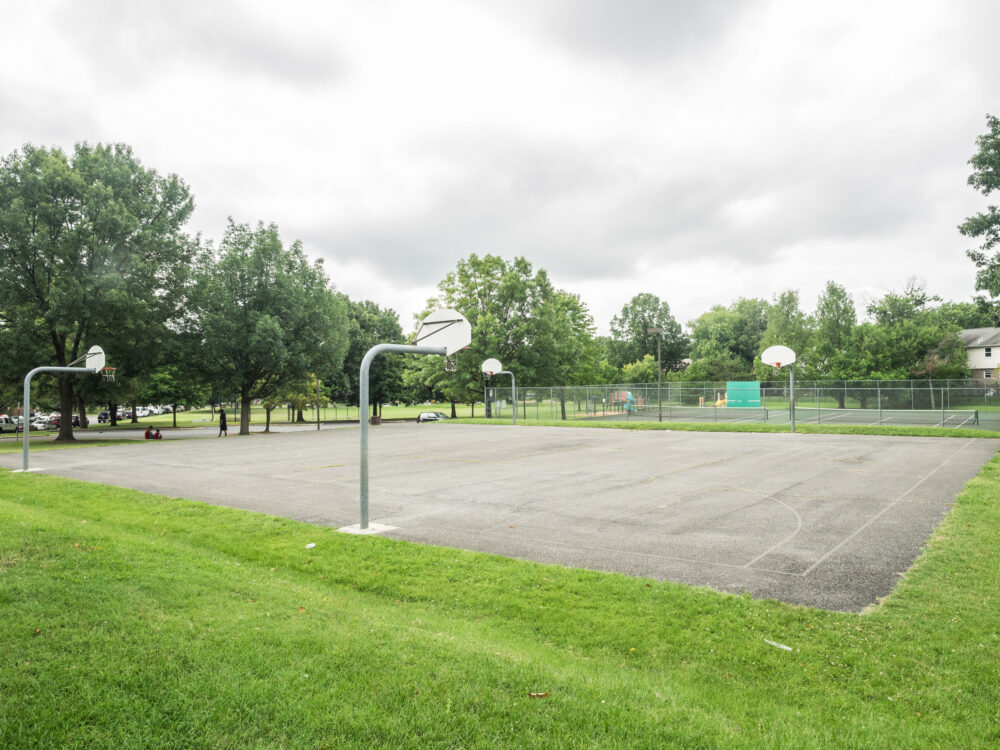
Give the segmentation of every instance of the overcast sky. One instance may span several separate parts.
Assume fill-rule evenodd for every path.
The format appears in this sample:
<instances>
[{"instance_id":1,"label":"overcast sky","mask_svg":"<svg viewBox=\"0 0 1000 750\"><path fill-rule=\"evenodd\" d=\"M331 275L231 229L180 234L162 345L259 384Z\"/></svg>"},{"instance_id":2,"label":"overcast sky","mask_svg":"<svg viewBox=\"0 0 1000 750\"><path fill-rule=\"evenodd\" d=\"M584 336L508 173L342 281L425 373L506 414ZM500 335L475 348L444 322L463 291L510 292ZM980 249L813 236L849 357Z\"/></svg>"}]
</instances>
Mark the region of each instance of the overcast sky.
<instances>
[{"instance_id":1,"label":"overcast sky","mask_svg":"<svg viewBox=\"0 0 1000 750\"><path fill-rule=\"evenodd\" d=\"M601 333L624 303L641 291L666 299L680 323L741 296L771 297L787 288L799 289L806 311L830 278L848 287L859 306L914 277L946 299L969 299L975 275L956 225L987 204L966 182L976 136L986 131L985 114L1000 114L1000 4L994 0L864 2L607 0L236 1L24 0L3 2L0 51L0 152L7 155L25 143L70 148L78 141L128 143L146 166L182 177L196 198L192 230L219 241L228 215L240 222L275 221L286 240L301 239L311 257L322 257L338 290L397 309L405 331L444 275L470 253L525 257L587 303Z\"/></svg>"}]
</instances>

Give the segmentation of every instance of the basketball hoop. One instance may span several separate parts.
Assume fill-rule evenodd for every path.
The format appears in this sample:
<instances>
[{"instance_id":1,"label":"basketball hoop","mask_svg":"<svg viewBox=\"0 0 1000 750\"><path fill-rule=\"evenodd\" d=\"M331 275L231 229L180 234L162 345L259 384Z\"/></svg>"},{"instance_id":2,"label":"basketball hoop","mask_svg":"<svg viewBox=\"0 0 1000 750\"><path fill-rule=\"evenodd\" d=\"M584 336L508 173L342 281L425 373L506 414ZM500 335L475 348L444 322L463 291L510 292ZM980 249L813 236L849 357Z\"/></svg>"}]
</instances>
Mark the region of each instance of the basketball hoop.
<instances>
[{"instance_id":1,"label":"basketball hoop","mask_svg":"<svg viewBox=\"0 0 1000 750\"><path fill-rule=\"evenodd\" d=\"M503 370L503 367L499 360L492 358L488 358L481 365L481 372L483 375L486 382L489 382L494 373L497 373Z\"/></svg>"},{"instance_id":2,"label":"basketball hoop","mask_svg":"<svg viewBox=\"0 0 1000 750\"><path fill-rule=\"evenodd\" d=\"M457 372L457 364L455 360L448 356L445 356L445 372Z\"/></svg>"},{"instance_id":3,"label":"basketball hoop","mask_svg":"<svg viewBox=\"0 0 1000 750\"><path fill-rule=\"evenodd\" d=\"M115 382L115 372L116 368L108 366L101 368L100 372L105 382Z\"/></svg>"}]
</instances>

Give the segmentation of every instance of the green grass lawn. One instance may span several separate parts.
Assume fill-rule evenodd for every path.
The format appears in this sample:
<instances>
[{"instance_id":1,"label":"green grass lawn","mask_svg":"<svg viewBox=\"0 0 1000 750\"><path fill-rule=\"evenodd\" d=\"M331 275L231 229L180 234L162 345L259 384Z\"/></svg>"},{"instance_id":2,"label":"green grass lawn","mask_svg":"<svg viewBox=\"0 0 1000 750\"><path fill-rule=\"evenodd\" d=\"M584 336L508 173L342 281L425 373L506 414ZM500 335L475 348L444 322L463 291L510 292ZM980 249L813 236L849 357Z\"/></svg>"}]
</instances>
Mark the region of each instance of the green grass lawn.
<instances>
[{"instance_id":1,"label":"green grass lawn","mask_svg":"<svg viewBox=\"0 0 1000 750\"><path fill-rule=\"evenodd\" d=\"M1000 457L972 480L918 562L886 601L862 616L809 609L644 579L576 570L338 532L298 522L55 477L0 473L0 747L596 747L996 747L1000 740L1000 570L995 559L1000 537Z\"/></svg>"}]
</instances>

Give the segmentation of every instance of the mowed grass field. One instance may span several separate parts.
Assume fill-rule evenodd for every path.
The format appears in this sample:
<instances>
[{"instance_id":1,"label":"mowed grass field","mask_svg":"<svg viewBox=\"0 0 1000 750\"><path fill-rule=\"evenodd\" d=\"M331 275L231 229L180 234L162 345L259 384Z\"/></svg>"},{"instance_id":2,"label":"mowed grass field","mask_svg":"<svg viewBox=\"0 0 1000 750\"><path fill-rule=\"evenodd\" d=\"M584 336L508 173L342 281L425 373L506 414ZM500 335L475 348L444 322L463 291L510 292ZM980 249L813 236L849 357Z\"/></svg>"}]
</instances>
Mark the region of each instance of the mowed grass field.
<instances>
[{"instance_id":1,"label":"mowed grass field","mask_svg":"<svg viewBox=\"0 0 1000 750\"><path fill-rule=\"evenodd\" d=\"M0 747L650 747L996 747L1000 741L1000 569L1000 457L970 482L922 556L886 601L862 615L813 610L663 582L563 568L371 537L356 537L303 523L42 475L0 474Z\"/></svg>"}]
</instances>

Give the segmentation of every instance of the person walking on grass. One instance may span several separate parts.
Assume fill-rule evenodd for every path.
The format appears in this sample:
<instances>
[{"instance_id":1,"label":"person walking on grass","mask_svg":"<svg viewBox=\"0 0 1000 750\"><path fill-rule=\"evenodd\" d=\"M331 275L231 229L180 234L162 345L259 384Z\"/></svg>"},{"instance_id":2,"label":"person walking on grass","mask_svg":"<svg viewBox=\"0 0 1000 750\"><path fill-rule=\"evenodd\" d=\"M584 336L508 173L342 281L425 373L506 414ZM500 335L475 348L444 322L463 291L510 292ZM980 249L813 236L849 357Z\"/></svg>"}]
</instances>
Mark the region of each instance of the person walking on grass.
<instances>
[{"instance_id":1,"label":"person walking on grass","mask_svg":"<svg viewBox=\"0 0 1000 750\"><path fill-rule=\"evenodd\" d=\"M228 430L226 413L224 407L220 405L219 416L219 436L228 436Z\"/></svg>"}]
</instances>

